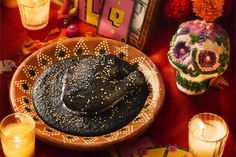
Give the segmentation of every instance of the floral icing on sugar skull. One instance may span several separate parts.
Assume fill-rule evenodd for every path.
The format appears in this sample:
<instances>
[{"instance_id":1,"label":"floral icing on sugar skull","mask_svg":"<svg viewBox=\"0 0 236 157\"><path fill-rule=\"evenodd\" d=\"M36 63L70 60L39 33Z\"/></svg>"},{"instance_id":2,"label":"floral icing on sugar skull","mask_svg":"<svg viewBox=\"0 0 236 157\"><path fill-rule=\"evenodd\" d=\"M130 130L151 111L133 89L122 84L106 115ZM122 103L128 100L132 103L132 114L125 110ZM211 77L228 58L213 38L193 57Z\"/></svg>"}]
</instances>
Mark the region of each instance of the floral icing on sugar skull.
<instances>
[{"instance_id":1,"label":"floral icing on sugar skull","mask_svg":"<svg viewBox=\"0 0 236 157\"><path fill-rule=\"evenodd\" d=\"M174 35L170 44L170 49L168 53L168 58L172 66L177 69L177 74L176 79L177 87L183 92L187 94L192 95L200 94L204 92L208 89L209 85L209 81L213 78L217 77L223 73L226 69L228 65L229 61L229 53L230 49L229 38L227 33L220 25L213 23L209 23L205 21L201 20L195 20L186 22L180 25L178 30L176 34Z\"/></svg>"}]
</instances>

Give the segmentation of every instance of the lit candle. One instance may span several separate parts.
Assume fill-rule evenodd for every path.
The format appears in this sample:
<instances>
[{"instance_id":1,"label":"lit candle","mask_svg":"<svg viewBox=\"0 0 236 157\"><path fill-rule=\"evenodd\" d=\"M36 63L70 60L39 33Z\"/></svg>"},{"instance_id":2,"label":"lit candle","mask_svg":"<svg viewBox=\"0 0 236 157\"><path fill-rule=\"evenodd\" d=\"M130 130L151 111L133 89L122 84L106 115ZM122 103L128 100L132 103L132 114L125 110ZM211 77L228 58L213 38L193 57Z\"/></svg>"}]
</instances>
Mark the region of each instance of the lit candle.
<instances>
[{"instance_id":1,"label":"lit candle","mask_svg":"<svg viewBox=\"0 0 236 157\"><path fill-rule=\"evenodd\" d=\"M25 28L32 30L36 30L44 28L48 23L49 16L49 12L50 0L18 0L18 4L20 12L21 18L22 23Z\"/></svg>"},{"instance_id":2,"label":"lit candle","mask_svg":"<svg viewBox=\"0 0 236 157\"><path fill-rule=\"evenodd\" d=\"M224 148L228 133L228 128L224 120L220 117L214 114L208 113L202 113L200 114L195 116L190 120L189 125L189 149L191 153L192 153L194 157L220 157L223 153Z\"/></svg>"},{"instance_id":3,"label":"lit candle","mask_svg":"<svg viewBox=\"0 0 236 157\"><path fill-rule=\"evenodd\" d=\"M34 126L35 128L34 120L29 116L25 114L19 113L15 113L8 116L2 120L1 125L1 139L3 151L6 157L33 157L34 155L35 141L35 133Z\"/></svg>"}]
</instances>

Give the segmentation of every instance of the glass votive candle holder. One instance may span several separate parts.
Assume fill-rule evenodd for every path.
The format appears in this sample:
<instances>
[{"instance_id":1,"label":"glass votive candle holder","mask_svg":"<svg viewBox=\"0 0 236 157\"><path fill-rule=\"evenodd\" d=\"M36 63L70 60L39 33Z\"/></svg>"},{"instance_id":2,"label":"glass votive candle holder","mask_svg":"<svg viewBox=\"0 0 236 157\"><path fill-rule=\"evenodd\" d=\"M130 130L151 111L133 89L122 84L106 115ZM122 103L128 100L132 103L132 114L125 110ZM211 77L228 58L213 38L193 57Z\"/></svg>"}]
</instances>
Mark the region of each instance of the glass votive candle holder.
<instances>
[{"instance_id":1,"label":"glass votive candle holder","mask_svg":"<svg viewBox=\"0 0 236 157\"><path fill-rule=\"evenodd\" d=\"M20 113L14 113L10 115L9 115L2 120L0 126L1 137L2 147L4 153L6 157L32 157L34 156L35 142L35 123L33 119L33 118L26 114Z\"/></svg>"},{"instance_id":2,"label":"glass votive candle holder","mask_svg":"<svg viewBox=\"0 0 236 157\"><path fill-rule=\"evenodd\" d=\"M189 123L189 148L190 154L191 152L194 157L221 157L223 153L228 134L228 128L226 122L220 117L214 114L210 113L200 113L192 118Z\"/></svg>"},{"instance_id":3,"label":"glass votive candle holder","mask_svg":"<svg viewBox=\"0 0 236 157\"><path fill-rule=\"evenodd\" d=\"M18 5L20 13L22 23L24 27L30 30L38 30L44 28L48 23L49 18L50 0L18 0Z\"/></svg>"}]
</instances>

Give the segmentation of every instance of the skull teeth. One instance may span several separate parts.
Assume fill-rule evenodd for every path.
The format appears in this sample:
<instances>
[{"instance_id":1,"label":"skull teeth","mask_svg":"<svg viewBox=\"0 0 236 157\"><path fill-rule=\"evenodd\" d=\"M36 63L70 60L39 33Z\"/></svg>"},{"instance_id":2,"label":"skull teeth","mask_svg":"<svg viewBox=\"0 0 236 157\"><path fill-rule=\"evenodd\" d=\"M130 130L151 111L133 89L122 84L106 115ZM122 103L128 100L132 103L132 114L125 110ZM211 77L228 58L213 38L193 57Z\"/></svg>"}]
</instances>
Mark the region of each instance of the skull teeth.
<instances>
[{"instance_id":1,"label":"skull teeth","mask_svg":"<svg viewBox=\"0 0 236 157\"><path fill-rule=\"evenodd\" d=\"M193 71L195 71L195 69L193 65L191 64L189 64L187 68L190 70L191 69Z\"/></svg>"}]
</instances>

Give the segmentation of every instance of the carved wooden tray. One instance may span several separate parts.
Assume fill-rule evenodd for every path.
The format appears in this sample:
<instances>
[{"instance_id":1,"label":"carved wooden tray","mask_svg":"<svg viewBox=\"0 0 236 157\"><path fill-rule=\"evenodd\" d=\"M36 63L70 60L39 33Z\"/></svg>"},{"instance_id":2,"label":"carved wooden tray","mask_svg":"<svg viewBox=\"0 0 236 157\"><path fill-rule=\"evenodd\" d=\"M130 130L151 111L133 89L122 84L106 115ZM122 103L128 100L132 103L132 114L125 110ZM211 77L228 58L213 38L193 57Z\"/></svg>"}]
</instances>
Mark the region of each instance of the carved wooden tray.
<instances>
[{"instance_id":1,"label":"carved wooden tray","mask_svg":"<svg viewBox=\"0 0 236 157\"><path fill-rule=\"evenodd\" d=\"M135 138L147 129L153 121L155 117L159 112L164 100L165 92L164 84L161 75L155 66L147 56L140 51L133 47L117 41L103 38L88 37L84 38L77 38L69 39L49 45L37 51L27 58L17 69L12 79L10 89L10 98L13 111L28 114L33 117L36 123L36 134L39 139L57 146L73 149L86 150L90 150L103 149L122 142ZM81 53L85 55L99 55L102 53L110 53L114 54L120 58L127 61L132 64L137 64L140 70L144 75L150 86L151 91L145 103L143 108L136 118L133 119L129 124L114 132L100 136L88 137L76 136L64 133L55 129L48 125L39 117L34 108L32 100L32 87L39 76L46 68L54 63L74 56L81 55Z\"/></svg>"}]
</instances>

